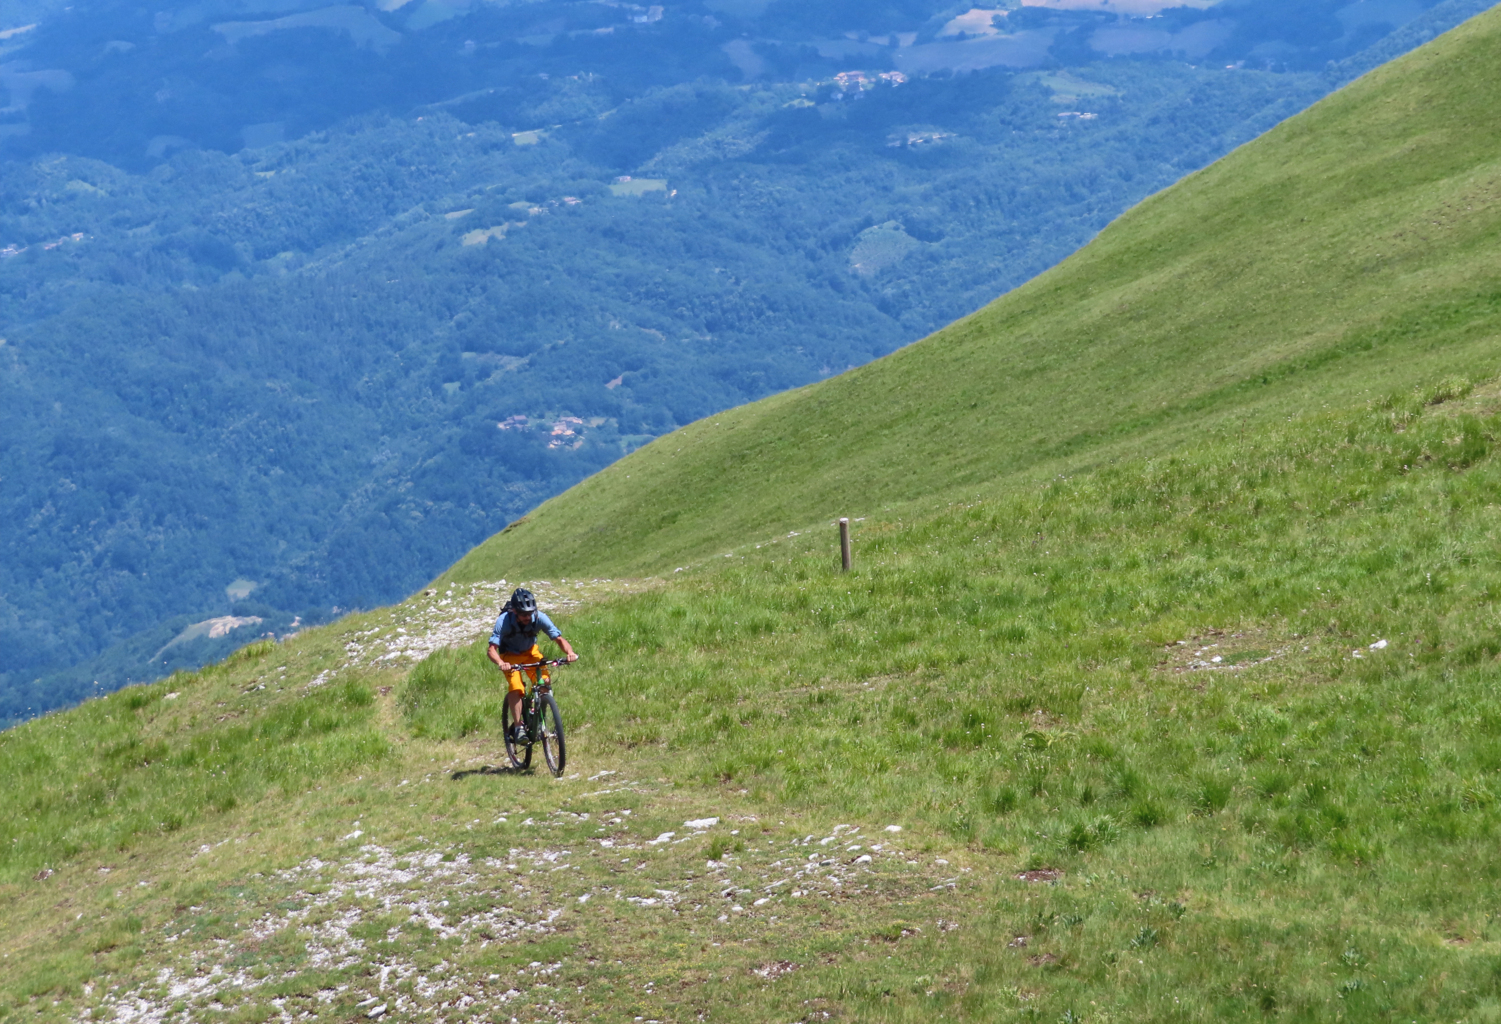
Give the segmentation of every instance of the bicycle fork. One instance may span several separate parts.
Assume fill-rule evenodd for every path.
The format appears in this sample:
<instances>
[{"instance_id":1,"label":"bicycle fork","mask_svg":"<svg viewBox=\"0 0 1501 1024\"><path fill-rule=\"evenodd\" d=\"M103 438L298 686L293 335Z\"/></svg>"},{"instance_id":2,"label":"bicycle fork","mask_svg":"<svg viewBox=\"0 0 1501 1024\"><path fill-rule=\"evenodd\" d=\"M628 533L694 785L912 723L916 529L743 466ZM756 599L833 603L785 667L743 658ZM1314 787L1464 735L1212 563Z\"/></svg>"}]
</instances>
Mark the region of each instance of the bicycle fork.
<instances>
[{"instance_id":1,"label":"bicycle fork","mask_svg":"<svg viewBox=\"0 0 1501 1024\"><path fill-rule=\"evenodd\" d=\"M541 737L540 695L550 690L550 679L544 676L528 695L523 707L523 720L529 742L537 742Z\"/></svg>"}]
</instances>

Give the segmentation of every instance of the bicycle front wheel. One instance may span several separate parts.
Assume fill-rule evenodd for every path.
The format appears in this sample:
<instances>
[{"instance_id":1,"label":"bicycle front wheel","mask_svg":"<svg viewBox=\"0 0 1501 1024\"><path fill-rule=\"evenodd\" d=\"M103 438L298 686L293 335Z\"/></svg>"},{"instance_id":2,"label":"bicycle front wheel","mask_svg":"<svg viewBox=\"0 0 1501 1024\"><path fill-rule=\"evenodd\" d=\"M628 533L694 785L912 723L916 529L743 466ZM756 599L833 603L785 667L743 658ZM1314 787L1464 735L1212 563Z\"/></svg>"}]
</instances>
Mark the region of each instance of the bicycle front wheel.
<instances>
[{"instance_id":1,"label":"bicycle front wheel","mask_svg":"<svg viewBox=\"0 0 1501 1024\"><path fill-rule=\"evenodd\" d=\"M514 723L511 716L510 701L504 701L502 718L504 741L507 756L512 766L519 770L528 768L531 764L532 752L532 747L530 743L516 743L512 737Z\"/></svg>"},{"instance_id":2,"label":"bicycle front wheel","mask_svg":"<svg viewBox=\"0 0 1501 1024\"><path fill-rule=\"evenodd\" d=\"M566 766L566 751L563 725L558 707L552 694L542 694L539 703L539 722L540 740L547 765L554 776L561 776Z\"/></svg>"}]
</instances>

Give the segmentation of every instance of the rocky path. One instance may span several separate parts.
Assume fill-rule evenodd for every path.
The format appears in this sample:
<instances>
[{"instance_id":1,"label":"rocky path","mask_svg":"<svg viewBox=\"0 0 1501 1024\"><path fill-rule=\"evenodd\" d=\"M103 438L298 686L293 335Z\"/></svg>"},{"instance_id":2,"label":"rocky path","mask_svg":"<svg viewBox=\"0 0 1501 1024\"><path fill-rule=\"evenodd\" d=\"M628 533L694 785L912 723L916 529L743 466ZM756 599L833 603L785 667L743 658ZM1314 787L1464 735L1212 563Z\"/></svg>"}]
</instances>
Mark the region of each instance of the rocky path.
<instances>
[{"instance_id":1,"label":"rocky path","mask_svg":"<svg viewBox=\"0 0 1501 1024\"><path fill-rule=\"evenodd\" d=\"M245 881L245 914L228 938L210 935L190 910L161 937L149 980L98 994L98 1016L127 1024L189 1023L227 1013L290 1024L307 1020L563 1021L584 1019L603 1009L610 1019L632 1019L625 1007L635 1006L643 1020L692 1019L682 1011L684 971L692 965L737 987L761 987L816 966L821 931L875 918L895 942L915 934L938 938L956 928L953 896L968 883L969 869L914 853L899 825L842 823L808 834L746 814L684 819L673 828L659 831L661 805L681 806L667 789L642 800L649 785L613 779L606 797L634 793L636 807L503 815L471 822L441 839L408 840L357 821L329 853ZM927 913L888 923L892 906L928 902ZM436 776L419 784L453 786L453 777Z\"/></svg>"},{"instance_id":2,"label":"rocky path","mask_svg":"<svg viewBox=\"0 0 1501 1024\"><path fill-rule=\"evenodd\" d=\"M378 621L345 637L345 663L312 679L311 686L323 685L345 668L413 664L440 649L463 646L482 638L492 627L509 595L516 586L526 586L535 593L542 609L564 615L590 601L619 594L640 592L660 584L655 580L620 580L606 579L514 582L503 579L427 590L399 604L372 614Z\"/></svg>"}]
</instances>

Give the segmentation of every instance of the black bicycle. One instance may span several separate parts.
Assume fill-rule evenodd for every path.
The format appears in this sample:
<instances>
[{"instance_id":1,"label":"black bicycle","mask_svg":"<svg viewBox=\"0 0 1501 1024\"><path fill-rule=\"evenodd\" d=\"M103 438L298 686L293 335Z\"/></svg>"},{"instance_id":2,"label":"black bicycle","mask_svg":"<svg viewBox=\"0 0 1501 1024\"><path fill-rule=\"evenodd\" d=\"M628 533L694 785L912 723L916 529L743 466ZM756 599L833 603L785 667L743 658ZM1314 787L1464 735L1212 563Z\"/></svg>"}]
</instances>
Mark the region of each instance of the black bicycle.
<instances>
[{"instance_id":1,"label":"black bicycle","mask_svg":"<svg viewBox=\"0 0 1501 1024\"><path fill-rule=\"evenodd\" d=\"M554 776L560 777L565 769L566 751L563 725L557 703L551 692L551 678L545 671L538 671L524 678L529 683L522 702L522 723L525 727L526 737L524 741L514 739L510 701L504 702L502 718L507 756L516 769L527 769L531 765L533 745L540 744L546 764ZM569 663L565 659L555 659L512 667L521 670L540 670Z\"/></svg>"}]
</instances>

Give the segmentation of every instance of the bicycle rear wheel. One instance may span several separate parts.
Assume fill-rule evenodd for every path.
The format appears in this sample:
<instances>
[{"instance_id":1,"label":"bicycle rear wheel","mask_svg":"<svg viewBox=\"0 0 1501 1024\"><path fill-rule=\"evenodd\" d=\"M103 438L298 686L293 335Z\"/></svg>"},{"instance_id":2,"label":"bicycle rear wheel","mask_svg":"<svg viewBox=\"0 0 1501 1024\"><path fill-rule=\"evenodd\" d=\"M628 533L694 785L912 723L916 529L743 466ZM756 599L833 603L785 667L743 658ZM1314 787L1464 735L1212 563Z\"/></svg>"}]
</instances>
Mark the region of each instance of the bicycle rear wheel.
<instances>
[{"instance_id":1,"label":"bicycle rear wheel","mask_svg":"<svg viewBox=\"0 0 1501 1024\"><path fill-rule=\"evenodd\" d=\"M503 712L502 716L504 740L507 756L512 766L517 769L525 769L530 767L532 755L532 745L528 743L517 743L513 741L512 734L515 723L512 719L511 714L510 702L506 700L503 704Z\"/></svg>"},{"instance_id":2,"label":"bicycle rear wheel","mask_svg":"<svg viewBox=\"0 0 1501 1024\"><path fill-rule=\"evenodd\" d=\"M566 766L566 750L563 726L559 710L555 700L551 693L540 695L539 720L540 741L546 763L554 776L561 776Z\"/></svg>"}]
</instances>

